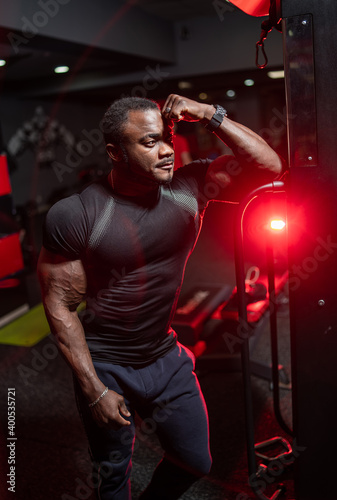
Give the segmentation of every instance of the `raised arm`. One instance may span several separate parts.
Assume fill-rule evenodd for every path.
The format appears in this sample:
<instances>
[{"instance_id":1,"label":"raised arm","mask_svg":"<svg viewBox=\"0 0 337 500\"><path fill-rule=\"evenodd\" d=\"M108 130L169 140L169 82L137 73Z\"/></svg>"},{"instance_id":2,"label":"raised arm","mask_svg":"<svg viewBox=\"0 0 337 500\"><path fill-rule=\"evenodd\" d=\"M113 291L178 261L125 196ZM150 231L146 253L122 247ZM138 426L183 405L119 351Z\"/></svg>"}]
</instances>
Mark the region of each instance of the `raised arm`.
<instances>
[{"instance_id":1,"label":"raised arm","mask_svg":"<svg viewBox=\"0 0 337 500\"><path fill-rule=\"evenodd\" d=\"M282 161L276 152L256 133L244 126L225 117L220 125L214 132L233 152L235 159L228 156L222 156L213 161L209 170L206 182L216 182L223 188L223 195L225 199L236 199L263 182L275 179L282 171ZM163 107L163 116L174 121L198 121L206 125L210 122L215 112L214 105L200 103L174 94L170 94Z\"/></svg>"},{"instance_id":2,"label":"raised arm","mask_svg":"<svg viewBox=\"0 0 337 500\"><path fill-rule=\"evenodd\" d=\"M105 386L97 376L86 341L82 325L77 314L77 308L85 296L86 290L86 275L80 260L74 260L70 261L61 256L50 252L42 248L38 264L38 272L42 293L42 297L46 315L52 332L56 339L61 352L73 371L89 404L97 399L105 391ZM109 390L107 394L96 404L91 409L93 416L99 425L107 425L117 428L131 423L124 419L121 414L125 416L131 416L125 405L124 398L113 391Z\"/></svg>"}]
</instances>

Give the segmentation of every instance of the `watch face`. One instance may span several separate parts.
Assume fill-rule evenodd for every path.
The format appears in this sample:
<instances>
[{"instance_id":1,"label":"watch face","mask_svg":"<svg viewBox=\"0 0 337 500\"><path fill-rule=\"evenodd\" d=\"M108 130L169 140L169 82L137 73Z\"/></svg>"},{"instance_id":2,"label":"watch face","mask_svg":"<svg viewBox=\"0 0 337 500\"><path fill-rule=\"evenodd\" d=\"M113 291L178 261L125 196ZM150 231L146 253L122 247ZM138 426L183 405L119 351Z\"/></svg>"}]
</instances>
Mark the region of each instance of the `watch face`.
<instances>
[{"instance_id":1,"label":"watch face","mask_svg":"<svg viewBox=\"0 0 337 500\"><path fill-rule=\"evenodd\" d=\"M223 117L222 118L227 115L227 114L226 110L222 107L223 106L217 105L216 110L216 114L214 115L219 116Z\"/></svg>"}]
</instances>

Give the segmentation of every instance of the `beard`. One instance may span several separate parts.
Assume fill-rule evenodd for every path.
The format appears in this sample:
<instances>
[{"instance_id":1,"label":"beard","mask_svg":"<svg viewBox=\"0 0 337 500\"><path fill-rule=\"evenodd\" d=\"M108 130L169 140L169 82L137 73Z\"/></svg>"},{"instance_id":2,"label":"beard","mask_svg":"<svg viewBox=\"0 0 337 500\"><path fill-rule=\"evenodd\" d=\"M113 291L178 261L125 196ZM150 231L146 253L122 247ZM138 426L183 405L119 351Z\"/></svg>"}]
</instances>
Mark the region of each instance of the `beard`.
<instances>
[{"instance_id":1,"label":"beard","mask_svg":"<svg viewBox=\"0 0 337 500\"><path fill-rule=\"evenodd\" d=\"M120 143L120 147L122 151L122 156L123 162L125 162L128 166L129 168L129 160L127 152L123 144L124 143Z\"/></svg>"},{"instance_id":2,"label":"beard","mask_svg":"<svg viewBox=\"0 0 337 500\"><path fill-rule=\"evenodd\" d=\"M131 179L141 184L152 182L154 186L162 186L169 185L172 181L173 175L168 179L156 179L154 176L153 178L147 177L146 178L139 174L134 172L132 169L130 164L128 155L126 150L123 144L119 144L123 154L123 162L124 162L130 176ZM164 164L165 164L167 160L165 161L160 162ZM174 162L174 158L173 156L173 160Z\"/></svg>"},{"instance_id":3,"label":"beard","mask_svg":"<svg viewBox=\"0 0 337 500\"><path fill-rule=\"evenodd\" d=\"M163 180L157 180L156 183L158 186L164 186L168 185L172 182L173 176L169 179Z\"/></svg>"}]
</instances>

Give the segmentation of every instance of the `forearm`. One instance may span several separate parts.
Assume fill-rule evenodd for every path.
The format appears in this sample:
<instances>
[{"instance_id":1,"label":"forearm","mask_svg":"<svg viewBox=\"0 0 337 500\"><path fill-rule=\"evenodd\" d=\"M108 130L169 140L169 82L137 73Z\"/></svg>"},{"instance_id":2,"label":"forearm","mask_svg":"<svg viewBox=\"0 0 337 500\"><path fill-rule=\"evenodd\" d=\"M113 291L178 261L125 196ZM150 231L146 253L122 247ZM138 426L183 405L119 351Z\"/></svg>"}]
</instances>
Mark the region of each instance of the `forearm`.
<instances>
[{"instance_id":1,"label":"forearm","mask_svg":"<svg viewBox=\"0 0 337 500\"><path fill-rule=\"evenodd\" d=\"M246 195L260 185L274 181L282 171L282 160L272 148L257 134L243 125L235 122L224 116L222 123L214 132L218 137L232 149L235 158L234 162L229 156L220 156L213 161L207 173L206 182L214 181L221 187L221 191L217 198L225 201L238 202ZM214 113L214 108L212 105L213 110L206 107L205 116L203 123L207 125Z\"/></svg>"},{"instance_id":2,"label":"forearm","mask_svg":"<svg viewBox=\"0 0 337 500\"><path fill-rule=\"evenodd\" d=\"M258 169L265 169L276 174L281 173L282 167L282 161L274 150L257 134L243 125L225 117L222 123L215 131L215 135L231 149L240 164L247 164ZM214 106L209 106L204 109L204 117L201 121L205 126L210 121L215 111Z\"/></svg>"},{"instance_id":3,"label":"forearm","mask_svg":"<svg viewBox=\"0 0 337 500\"><path fill-rule=\"evenodd\" d=\"M278 155L260 136L241 124L234 122L226 117L220 126L215 132L218 137L231 148L235 156L240 163L241 164L247 164L258 169L267 170L276 174L280 174L282 169L282 161Z\"/></svg>"},{"instance_id":4,"label":"forearm","mask_svg":"<svg viewBox=\"0 0 337 500\"><path fill-rule=\"evenodd\" d=\"M66 306L53 304L46 300L44 303L46 315L52 332L57 341L60 351L75 375L88 402L94 401L103 391L105 386L100 380L97 375L93 364L92 359L85 337L83 328L76 311L70 311Z\"/></svg>"}]
</instances>

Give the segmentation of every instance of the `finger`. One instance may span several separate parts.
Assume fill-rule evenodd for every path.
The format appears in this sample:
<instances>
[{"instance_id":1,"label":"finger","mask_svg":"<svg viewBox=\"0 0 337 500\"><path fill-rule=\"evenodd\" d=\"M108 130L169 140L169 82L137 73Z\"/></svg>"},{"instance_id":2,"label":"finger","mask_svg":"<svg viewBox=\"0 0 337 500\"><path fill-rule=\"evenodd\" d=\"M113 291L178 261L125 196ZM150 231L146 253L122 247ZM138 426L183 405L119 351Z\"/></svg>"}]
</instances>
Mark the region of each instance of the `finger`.
<instances>
[{"instance_id":1,"label":"finger","mask_svg":"<svg viewBox=\"0 0 337 500\"><path fill-rule=\"evenodd\" d=\"M173 96L171 93L166 100L164 105L162 108L162 113L165 118L169 118L170 114L172 110L173 102Z\"/></svg>"},{"instance_id":2,"label":"finger","mask_svg":"<svg viewBox=\"0 0 337 500\"><path fill-rule=\"evenodd\" d=\"M120 411L123 415L128 417L132 415L131 414L126 405L124 401L123 400L119 406L119 409Z\"/></svg>"},{"instance_id":3,"label":"finger","mask_svg":"<svg viewBox=\"0 0 337 500\"><path fill-rule=\"evenodd\" d=\"M94 416L95 420L98 426L102 428L111 427L109 428L117 429L124 426L130 426L131 422L123 418L120 414L121 413L118 413L112 417L108 418L104 417L100 417Z\"/></svg>"},{"instance_id":4,"label":"finger","mask_svg":"<svg viewBox=\"0 0 337 500\"><path fill-rule=\"evenodd\" d=\"M178 95L172 95L171 98L171 102L172 108L170 113L169 116L173 121L179 121L183 119L184 119L184 115L186 111L186 102L184 98Z\"/></svg>"},{"instance_id":5,"label":"finger","mask_svg":"<svg viewBox=\"0 0 337 500\"><path fill-rule=\"evenodd\" d=\"M175 121L179 121L182 117L182 116L179 111L183 105L184 108L184 100L181 96L174 94L170 94L165 103L163 107L163 113L166 118L169 118Z\"/></svg>"},{"instance_id":6,"label":"finger","mask_svg":"<svg viewBox=\"0 0 337 500\"><path fill-rule=\"evenodd\" d=\"M124 419L119 413L114 419L112 422L112 425L115 426L121 427L124 426L129 426L131 425L131 421Z\"/></svg>"}]
</instances>

